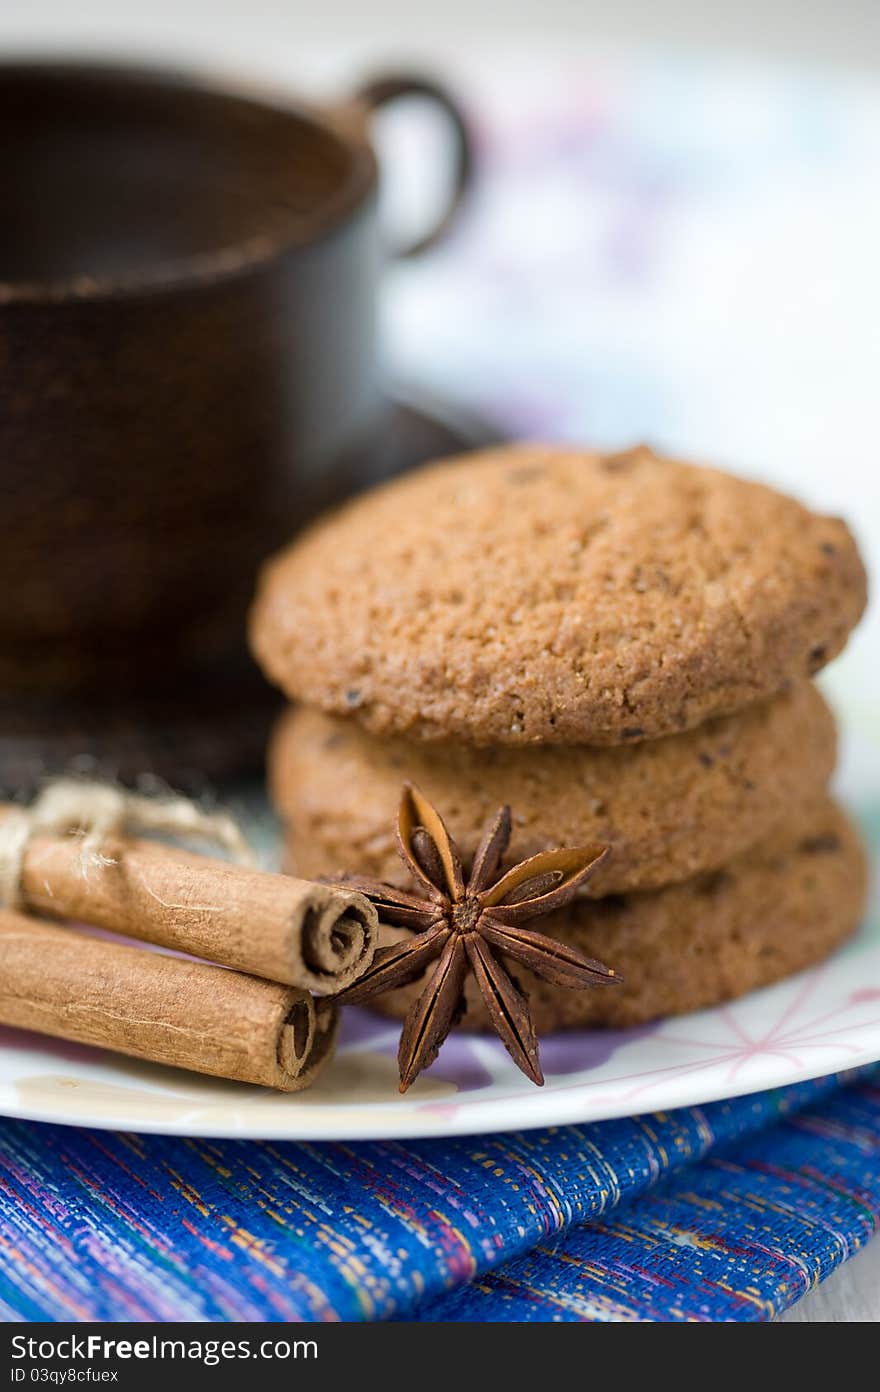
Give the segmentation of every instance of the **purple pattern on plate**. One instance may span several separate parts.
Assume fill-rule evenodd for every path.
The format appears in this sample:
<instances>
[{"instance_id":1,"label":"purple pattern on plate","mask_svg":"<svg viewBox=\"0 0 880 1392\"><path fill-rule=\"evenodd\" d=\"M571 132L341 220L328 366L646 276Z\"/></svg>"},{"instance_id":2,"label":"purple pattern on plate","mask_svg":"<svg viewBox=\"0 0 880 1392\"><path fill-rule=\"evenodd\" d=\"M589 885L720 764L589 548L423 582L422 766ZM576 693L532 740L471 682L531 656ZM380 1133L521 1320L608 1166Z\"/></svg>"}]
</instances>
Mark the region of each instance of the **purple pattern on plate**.
<instances>
[{"instance_id":1,"label":"purple pattern on plate","mask_svg":"<svg viewBox=\"0 0 880 1392\"><path fill-rule=\"evenodd\" d=\"M547 1077L577 1074L602 1066L620 1049L649 1035L660 1026L655 1022L629 1030L587 1030L563 1032L541 1039L541 1059ZM473 1092L492 1085L497 1079L480 1057L487 1048L498 1053L499 1061L506 1061L503 1045L490 1035L458 1031L446 1041L438 1059L425 1074L431 1078L454 1083L460 1093ZM396 1057L400 1022L373 1015L367 1010L349 1008L344 1011L340 1034L340 1050L368 1047L374 1052L391 1057Z\"/></svg>"}]
</instances>

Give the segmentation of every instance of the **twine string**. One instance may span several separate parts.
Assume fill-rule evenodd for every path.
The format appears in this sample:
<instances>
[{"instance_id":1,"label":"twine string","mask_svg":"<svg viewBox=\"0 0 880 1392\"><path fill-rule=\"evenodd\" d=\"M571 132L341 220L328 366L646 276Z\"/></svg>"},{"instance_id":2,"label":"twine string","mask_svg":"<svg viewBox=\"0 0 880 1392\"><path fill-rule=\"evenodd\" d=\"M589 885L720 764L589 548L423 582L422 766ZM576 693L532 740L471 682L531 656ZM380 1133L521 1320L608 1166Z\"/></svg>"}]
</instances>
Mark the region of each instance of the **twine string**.
<instances>
[{"instance_id":1,"label":"twine string","mask_svg":"<svg viewBox=\"0 0 880 1392\"><path fill-rule=\"evenodd\" d=\"M103 850L108 840L127 836L152 835L201 840L224 850L235 862L252 867L256 863L254 853L236 821L224 812L207 812L191 800L177 795L146 796L109 784L62 778L47 785L28 808L17 808L0 822L0 906L15 908L21 906L23 861L32 838L41 835L77 835L80 839L80 870L85 879L93 869L113 863Z\"/></svg>"}]
</instances>

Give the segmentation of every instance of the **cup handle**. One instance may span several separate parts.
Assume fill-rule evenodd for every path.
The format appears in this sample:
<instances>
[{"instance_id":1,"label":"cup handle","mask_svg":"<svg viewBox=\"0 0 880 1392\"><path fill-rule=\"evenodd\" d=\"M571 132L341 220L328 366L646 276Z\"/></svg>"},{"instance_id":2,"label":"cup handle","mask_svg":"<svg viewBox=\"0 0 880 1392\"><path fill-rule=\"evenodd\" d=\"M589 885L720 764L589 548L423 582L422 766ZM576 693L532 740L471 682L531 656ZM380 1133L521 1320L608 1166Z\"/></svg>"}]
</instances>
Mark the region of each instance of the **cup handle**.
<instances>
[{"instance_id":1,"label":"cup handle","mask_svg":"<svg viewBox=\"0 0 880 1392\"><path fill-rule=\"evenodd\" d=\"M392 254L397 260L415 257L432 247L444 237L451 227L471 183L474 163L473 144L468 125L456 100L440 85L424 77L388 73L362 84L354 94L354 103L361 112L369 115L401 98L416 97L423 98L436 105L450 126L454 142L453 150L452 189L447 205L432 227L413 241L392 249Z\"/></svg>"}]
</instances>

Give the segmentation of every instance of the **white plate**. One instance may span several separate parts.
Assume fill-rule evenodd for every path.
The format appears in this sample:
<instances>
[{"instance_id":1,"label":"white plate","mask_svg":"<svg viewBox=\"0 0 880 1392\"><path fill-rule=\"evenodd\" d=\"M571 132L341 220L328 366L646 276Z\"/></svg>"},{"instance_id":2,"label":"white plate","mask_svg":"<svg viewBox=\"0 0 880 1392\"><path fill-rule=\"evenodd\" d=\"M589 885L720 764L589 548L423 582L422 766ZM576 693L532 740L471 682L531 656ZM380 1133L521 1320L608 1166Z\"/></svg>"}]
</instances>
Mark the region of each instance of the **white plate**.
<instances>
[{"instance_id":1,"label":"white plate","mask_svg":"<svg viewBox=\"0 0 880 1392\"><path fill-rule=\"evenodd\" d=\"M0 1027L0 1115L98 1128L191 1135L298 1140L341 1140L444 1136L585 1122L703 1103L788 1084L880 1060L880 906L876 893L864 926L852 941L820 966L721 1007L627 1031L582 1031L542 1039L541 1052L546 1084L538 1090L519 1073L498 1041L485 1036L455 1035L445 1043L437 1062L402 1098L397 1091L396 1051L400 1025L360 1010L346 1010L337 1055L315 1087L292 1096L127 1059L109 1053ZM880 738L855 719L845 720L838 781L844 801L859 810L863 832L876 857L880 844ZM261 840L272 833L255 825L250 828Z\"/></svg>"},{"instance_id":2,"label":"white plate","mask_svg":"<svg viewBox=\"0 0 880 1392\"><path fill-rule=\"evenodd\" d=\"M547 1080L543 1089L534 1088L516 1069L499 1043L483 1036L457 1036L447 1042L436 1064L403 1098L397 1094L395 1056L399 1026L361 1011L347 1011L340 1050L324 1078L303 1095L289 1096L129 1060L103 1052L8 1030L0 1030L0 1112L9 1116L103 1128L210 1136L299 1140L387 1138L467 1134L589 1121L707 1102L785 1084L880 1060L880 924L874 912L856 938L821 966L725 1006L626 1032L586 1031L546 1038L540 1047Z\"/></svg>"}]
</instances>

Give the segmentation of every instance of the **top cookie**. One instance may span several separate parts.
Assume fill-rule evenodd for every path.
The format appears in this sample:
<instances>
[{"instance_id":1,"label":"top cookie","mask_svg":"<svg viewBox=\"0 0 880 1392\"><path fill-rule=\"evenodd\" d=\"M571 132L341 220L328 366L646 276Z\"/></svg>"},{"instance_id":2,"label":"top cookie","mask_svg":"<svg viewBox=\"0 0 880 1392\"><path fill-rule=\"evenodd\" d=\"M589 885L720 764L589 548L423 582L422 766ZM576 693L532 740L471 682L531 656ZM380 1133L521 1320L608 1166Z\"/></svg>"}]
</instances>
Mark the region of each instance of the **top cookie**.
<instances>
[{"instance_id":1,"label":"top cookie","mask_svg":"<svg viewBox=\"0 0 880 1392\"><path fill-rule=\"evenodd\" d=\"M490 743L556 742L614 744L673 734L772 694L824 665L840 651L864 607L867 581L853 538L842 521L813 514L789 497L720 472L660 458L645 448L604 456L568 449L532 445L503 447L430 465L362 496L326 516L265 567L252 616L252 647L267 673L291 696L329 712L353 714L373 732Z\"/></svg>"}]
</instances>

